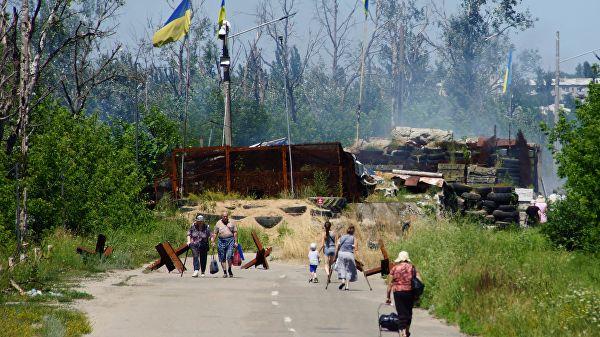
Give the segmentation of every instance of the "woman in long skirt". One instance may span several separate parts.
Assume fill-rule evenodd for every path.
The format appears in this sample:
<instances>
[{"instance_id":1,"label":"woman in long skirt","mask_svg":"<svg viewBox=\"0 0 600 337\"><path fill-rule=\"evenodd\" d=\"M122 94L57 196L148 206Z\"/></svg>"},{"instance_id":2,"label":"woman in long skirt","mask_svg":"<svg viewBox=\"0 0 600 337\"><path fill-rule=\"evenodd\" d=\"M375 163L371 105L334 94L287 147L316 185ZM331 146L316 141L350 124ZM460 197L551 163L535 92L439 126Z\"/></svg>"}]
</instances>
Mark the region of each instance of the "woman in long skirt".
<instances>
[{"instance_id":1,"label":"woman in long skirt","mask_svg":"<svg viewBox=\"0 0 600 337\"><path fill-rule=\"evenodd\" d=\"M349 282L355 282L358 278L357 268L355 262L355 255L358 246L354 234L356 228L352 225L347 228L347 234L345 234L338 240L336 253L337 256L335 269L338 274L338 277L342 282L339 287L340 290L344 289L349 291Z\"/></svg>"}]
</instances>

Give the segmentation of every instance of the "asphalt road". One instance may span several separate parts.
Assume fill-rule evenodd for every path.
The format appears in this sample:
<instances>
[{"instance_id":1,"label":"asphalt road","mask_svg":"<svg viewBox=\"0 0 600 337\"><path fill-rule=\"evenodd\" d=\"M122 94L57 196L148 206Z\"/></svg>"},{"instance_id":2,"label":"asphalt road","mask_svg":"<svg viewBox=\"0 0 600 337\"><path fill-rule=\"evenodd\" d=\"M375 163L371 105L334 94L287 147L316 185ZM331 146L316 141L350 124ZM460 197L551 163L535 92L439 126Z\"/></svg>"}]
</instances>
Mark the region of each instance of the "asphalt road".
<instances>
[{"instance_id":1,"label":"asphalt road","mask_svg":"<svg viewBox=\"0 0 600 337\"><path fill-rule=\"evenodd\" d=\"M326 291L324 271L319 269L321 283L309 284L306 267L271 262L271 269L234 270L235 278L222 279L221 273L203 278L191 278L191 272L186 272L182 279L176 273L168 274L165 269L146 274L139 270L114 272L99 280L92 280L84 282L84 290L93 295L95 299L77 302L77 307L89 315L93 328L92 336L142 336L146 337L183 336L209 336L213 337L230 336L378 336L377 309L385 298L385 284L381 279L374 276L370 278L374 290L370 292L363 276L356 283L352 283L350 291L339 291L335 280ZM457 329L431 317L424 310L416 310L413 321L412 337L454 337L463 336ZM382 336L397 336L397 333L384 332ZM187 267L191 269L191 258ZM387 312L393 308L386 307Z\"/></svg>"}]
</instances>

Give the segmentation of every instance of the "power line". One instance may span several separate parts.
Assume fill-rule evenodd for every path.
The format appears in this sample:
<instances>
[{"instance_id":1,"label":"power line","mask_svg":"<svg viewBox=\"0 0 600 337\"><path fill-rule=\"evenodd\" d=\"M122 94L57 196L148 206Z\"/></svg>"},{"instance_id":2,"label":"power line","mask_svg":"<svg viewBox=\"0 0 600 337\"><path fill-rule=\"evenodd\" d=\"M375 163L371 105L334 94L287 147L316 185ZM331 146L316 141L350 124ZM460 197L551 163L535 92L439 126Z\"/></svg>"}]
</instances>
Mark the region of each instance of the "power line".
<instances>
[{"instance_id":1,"label":"power line","mask_svg":"<svg viewBox=\"0 0 600 337\"><path fill-rule=\"evenodd\" d=\"M559 61L561 62L559 63L563 63L579 57L589 54L593 53L600 50L600 48L596 48L596 49L591 50L577 55L572 57L567 58Z\"/></svg>"}]
</instances>

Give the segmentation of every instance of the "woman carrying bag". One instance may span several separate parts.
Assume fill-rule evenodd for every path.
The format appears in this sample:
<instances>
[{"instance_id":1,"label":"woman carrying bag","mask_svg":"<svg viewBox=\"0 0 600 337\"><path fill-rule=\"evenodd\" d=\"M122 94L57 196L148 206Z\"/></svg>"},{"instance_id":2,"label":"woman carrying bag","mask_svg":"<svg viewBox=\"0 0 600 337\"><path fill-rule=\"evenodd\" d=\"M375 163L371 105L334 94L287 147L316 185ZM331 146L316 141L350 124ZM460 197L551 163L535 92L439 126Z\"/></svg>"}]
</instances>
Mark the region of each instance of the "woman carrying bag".
<instances>
[{"instance_id":1,"label":"woman carrying bag","mask_svg":"<svg viewBox=\"0 0 600 337\"><path fill-rule=\"evenodd\" d=\"M207 258L210 242L209 244L209 239L211 236L211 232L202 215L198 215L188 231L187 240L187 245L191 248L193 255L193 265L194 271L192 277L198 277L199 270L201 270L201 276L204 277L207 262Z\"/></svg>"},{"instance_id":2,"label":"woman carrying bag","mask_svg":"<svg viewBox=\"0 0 600 337\"><path fill-rule=\"evenodd\" d=\"M410 337L410 326L412 322L413 307L416 299L422 294L424 287L419 273L409 259L409 255L406 251L402 251L394 262L396 263L390 271L389 275L391 279L388 286L386 303L391 305L391 294L393 290L394 301L399 321L400 335L406 337Z\"/></svg>"}]
</instances>

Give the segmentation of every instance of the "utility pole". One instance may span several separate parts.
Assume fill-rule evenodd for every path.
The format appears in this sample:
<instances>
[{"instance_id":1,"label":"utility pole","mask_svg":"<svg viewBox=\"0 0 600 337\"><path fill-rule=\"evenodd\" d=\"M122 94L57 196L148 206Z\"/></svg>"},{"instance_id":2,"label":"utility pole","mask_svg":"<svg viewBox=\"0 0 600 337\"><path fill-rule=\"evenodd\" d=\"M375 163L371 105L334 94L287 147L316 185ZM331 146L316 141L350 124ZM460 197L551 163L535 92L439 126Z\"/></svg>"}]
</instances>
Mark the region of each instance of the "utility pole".
<instances>
[{"instance_id":1,"label":"utility pole","mask_svg":"<svg viewBox=\"0 0 600 337\"><path fill-rule=\"evenodd\" d=\"M356 133L355 142L357 146L360 139L360 135L359 133L360 129L360 125L361 111L363 103L363 98L365 71L365 66L366 48L368 32L368 12L365 11L365 17L363 29L363 35L364 33L361 55L360 81L359 90L359 102L358 102L356 118L357 118L356 125Z\"/></svg>"},{"instance_id":2,"label":"utility pole","mask_svg":"<svg viewBox=\"0 0 600 337\"><path fill-rule=\"evenodd\" d=\"M183 126L183 150L181 157L181 168L180 191L180 198L183 198L184 192L185 162L185 158L186 154L185 150L187 147L188 118L189 112L189 102L190 80L190 50L189 39L187 35L184 41L184 46L186 49L187 58L186 63L185 94Z\"/></svg>"},{"instance_id":3,"label":"utility pole","mask_svg":"<svg viewBox=\"0 0 600 337\"><path fill-rule=\"evenodd\" d=\"M220 61L220 66L222 67L223 75L223 85L224 107L223 141L225 146L232 146L231 115L231 109L230 66L231 64L228 47L228 39L230 28L230 23L226 20L224 20L218 34L219 39L223 40L222 55Z\"/></svg>"},{"instance_id":4,"label":"utility pole","mask_svg":"<svg viewBox=\"0 0 600 337\"><path fill-rule=\"evenodd\" d=\"M284 65L284 83L285 105L285 109L287 125L288 149L290 168L290 181L291 187L290 191L293 199L295 197L294 186L293 163L292 154L290 124L290 115L288 105L288 97L287 90L288 86L287 61L287 50L284 46L283 36L278 36L281 46L282 54Z\"/></svg>"},{"instance_id":5,"label":"utility pole","mask_svg":"<svg viewBox=\"0 0 600 337\"><path fill-rule=\"evenodd\" d=\"M228 40L270 24L286 19L295 15L297 13L293 13L283 17L266 22L259 25L234 34L230 36L231 25L228 20L223 20L218 32L218 38L223 41L222 54L220 61L220 65L223 71L223 84L224 106L223 141L223 146L232 146L232 128L231 105L231 91L230 87L231 83L230 70L231 62L228 47Z\"/></svg>"},{"instance_id":6,"label":"utility pole","mask_svg":"<svg viewBox=\"0 0 600 337\"><path fill-rule=\"evenodd\" d=\"M560 80L560 34L558 30L556 33L556 59L555 82L555 96L554 113L555 123L558 122L560 106L560 86L559 88Z\"/></svg>"}]
</instances>

